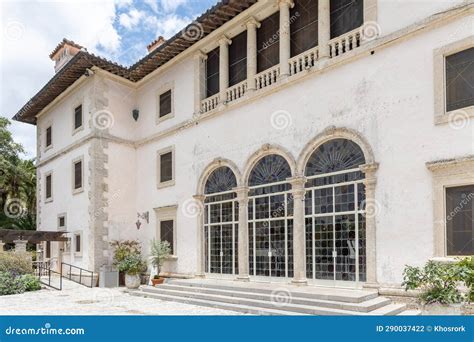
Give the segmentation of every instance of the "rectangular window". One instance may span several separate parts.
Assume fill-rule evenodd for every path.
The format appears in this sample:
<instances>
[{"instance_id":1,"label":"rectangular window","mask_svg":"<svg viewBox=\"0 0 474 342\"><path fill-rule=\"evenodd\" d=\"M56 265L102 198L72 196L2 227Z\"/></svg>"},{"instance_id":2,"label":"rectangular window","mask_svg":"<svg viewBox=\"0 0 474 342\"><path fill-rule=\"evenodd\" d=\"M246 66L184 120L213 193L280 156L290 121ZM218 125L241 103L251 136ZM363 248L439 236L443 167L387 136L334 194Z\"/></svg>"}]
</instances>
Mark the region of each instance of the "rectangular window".
<instances>
[{"instance_id":1,"label":"rectangular window","mask_svg":"<svg viewBox=\"0 0 474 342\"><path fill-rule=\"evenodd\" d=\"M172 170L172 153L171 151L160 155L160 182L162 183L170 181L173 179Z\"/></svg>"},{"instance_id":2,"label":"rectangular window","mask_svg":"<svg viewBox=\"0 0 474 342\"><path fill-rule=\"evenodd\" d=\"M81 253L82 251L82 247L81 234L75 234L75 240L74 249L75 253Z\"/></svg>"},{"instance_id":3,"label":"rectangular window","mask_svg":"<svg viewBox=\"0 0 474 342\"><path fill-rule=\"evenodd\" d=\"M52 174L47 174L45 180L45 196L46 200L52 199Z\"/></svg>"},{"instance_id":4,"label":"rectangular window","mask_svg":"<svg viewBox=\"0 0 474 342\"><path fill-rule=\"evenodd\" d=\"M83 116L82 109L82 105L80 105L76 107L74 111L74 130L76 130L82 127L83 123Z\"/></svg>"},{"instance_id":5,"label":"rectangular window","mask_svg":"<svg viewBox=\"0 0 474 342\"><path fill-rule=\"evenodd\" d=\"M207 54L206 69L206 91L207 97L213 96L219 92L219 57L220 49L216 48Z\"/></svg>"},{"instance_id":6,"label":"rectangular window","mask_svg":"<svg viewBox=\"0 0 474 342\"><path fill-rule=\"evenodd\" d=\"M64 214L62 214L58 216L58 229L61 230L65 230L66 226L66 215Z\"/></svg>"},{"instance_id":7,"label":"rectangular window","mask_svg":"<svg viewBox=\"0 0 474 342\"><path fill-rule=\"evenodd\" d=\"M80 160L73 163L74 181L74 190L78 190L82 189L83 185L83 180L82 160Z\"/></svg>"},{"instance_id":8,"label":"rectangular window","mask_svg":"<svg viewBox=\"0 0 474 342\"><path fill-rule=\"evenodd\" d=\"M318 1L310 0L295 0L295 5L290 12L291 51L291 57L298 55L318 45Z\"/></svg>"},{"instance_id":9,"label":"rectangular window","mask_svg":"<svg viewBox=\"0 0 474 342\"><path fill-rule=\"evenodd\" d=\"M279 63L279 12L276 13L261 21L261 25L257 32L257 73L261 72Z\"/></svg>"},{"instance_id":10,"label":"rectangular window","mask_svg":"<svg viewBox=\"0 0 474 342\"><path fill-rule=\"evenodd\" d=\"M160 95L159 98L159 107L160 105L159 113L159 117L161 118L171 113L172 111L172 92L173 91L169 90Z\"/></svg>"},{"instance_id":11,"label":"rectangular window","mask_svg":"<svg viewBox=\"0 0 474 342\"><path fill-rule=\"evenodd\" d=\"M337 37L355 29L363 25L363 0L330 0L330 23L331 39Z\"/></svg>"},{"instance_id":12,"label":"rectangular window","mask_svg":"<svg viewBox=\"0 0 474 342\"><path fill-rule=\"evenodd\" d=\"M446 188L446 234L447 256L456 256L460 255L465 256L474 254L474 185L467 186Z\"/></svg>"},{"instance_id":13,"label":"rectangular window","mask_svg":"<svg viewBox=\"0 0 474 342\"><path fill-rule=\"evenodd\" d=\"M171 250L171 254L174 254L174 221L172 220L165 220L160 222L160 240L163 241L168 241L170 245Z\"/></svg>"},{"instance_id":14,"label":"rectangular window","mask_svg":"<svg viewBox=\"0 0 474 342\"><path fill-rule=\"evenodd\" d=\"M45 255L47 259L50 259L51 257L51 243L52 242L48 241L46 243L46 250Z\"/></svg>"},{"instance_id":15,"label":"rectangular window","mask_svg":"<svg viewBox=\"0 0 474 342\"><path fill-rule=\"evenodd\" d=\"M232 43L229 47L229 87L239 83L243 81L247 78L247 31L245 31L240 34L232 38Z\"/></svg>"},{"instance_id":16,"label":"rectangular window","mask_svg":"<svg viewBox=\"0 0 474 342\"><path fill-rule=\"evenodd\" d=\"M445 61L446 69L446 111L451 111L472 106L474 105L474 47L473 47L466 50L447 56Z\"/></svg>"},{"instance_id":17,"label":"rectangular window","mask_svg":"<svg viewBox=\"0 0 474 342\"><path fill-rule=\"evenodd\" d=\"M47 148L51 146L52 144L52 126L49 126L46 130L45 144Z\"/></svg>"}]
</instances>

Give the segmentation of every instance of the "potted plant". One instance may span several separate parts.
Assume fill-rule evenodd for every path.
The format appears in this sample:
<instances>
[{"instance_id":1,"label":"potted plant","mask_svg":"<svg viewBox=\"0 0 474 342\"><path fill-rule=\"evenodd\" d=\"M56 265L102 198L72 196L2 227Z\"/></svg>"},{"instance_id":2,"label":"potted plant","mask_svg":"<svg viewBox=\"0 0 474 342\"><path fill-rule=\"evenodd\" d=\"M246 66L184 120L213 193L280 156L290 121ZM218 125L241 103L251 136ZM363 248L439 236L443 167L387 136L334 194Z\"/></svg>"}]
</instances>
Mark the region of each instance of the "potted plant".
<instances>
[{"instance_id":1,"label":"potted plant","mask_svg":"<svg viewBox=\"0 0 474 342\"><path fill-rule=\"evenodd\" d=\"M110 244L114 251L113 265L117 268L119 263L127 256L133 254L141 254L141 243L137 240L113 240ZM119 285L125 285L125 273L119 270Z\"/></svg>"},{"instance_id":2,"label":"potted plant","mask_svg":"<svg viewBox=\"0 0 474 342\"><path fill-rule=\"evenodd\" d=\"M420 290L419 298L422 305L422 313L425 315L461 315L465 297L460 290L460 285L465 281L464 278L467 270L465 268L453 263L445 263L430 261L421 267L406 266L403 275L404 280L402 285L408 290Z\"/></svg>"},{"instance_id":3,"label":"potted plant","mask_svg":"<svg viewBox=\"0 0 474 342\"><path fill-rule=\"evenodd\" d=\"M141 282L140 275L142 272L146 270L146 264L142 258L141 254L135 253L126 256L117 264L119 271L125 272L125 286L129 289L135 289L139 287Z\"/></svg>"},{"instance_id":4,"label":"potted plant","mask_svg":"<svg viewBox=\"0 0 474 342\"><path fill-rule=\"evenodd\" d=\"M150 255L151 262L153 266L155 266L157 271L155 276L153 277L152 282L153 286L163 283L164 279L158 275L160 275L161 268L166 259L170 257L171 251L170 245L168 241L152 240L151 244Z\"/></svg>"}]
</instances>

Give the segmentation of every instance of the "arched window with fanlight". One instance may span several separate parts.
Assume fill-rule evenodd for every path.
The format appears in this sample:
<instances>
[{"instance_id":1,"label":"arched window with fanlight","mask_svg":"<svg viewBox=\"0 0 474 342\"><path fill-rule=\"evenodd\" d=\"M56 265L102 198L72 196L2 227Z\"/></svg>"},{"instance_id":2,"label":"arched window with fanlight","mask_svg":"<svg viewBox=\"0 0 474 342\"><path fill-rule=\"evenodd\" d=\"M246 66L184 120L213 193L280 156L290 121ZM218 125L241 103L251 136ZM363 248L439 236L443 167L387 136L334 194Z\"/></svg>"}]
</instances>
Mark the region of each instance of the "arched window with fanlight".
<instances>
[{"instance_id":1,"label":"arched window with fanlight","mask_svg":"<svg viewBox=\"0 0 474 342\"><path fill-rule=\"evenodd\" d=\"M262 157L255 165L251 171L248 182L249 190L248 220L249 228L249 272L251 276L274 277L293 277L293 205L291 193L291 185L286 180L292 176L290 167L286 159L279 155L273 154Z\"/></svg>"},{"instance_id":2,"label":"arched window with fanlight","mask_svg":"<svg viewBox=\"0 0 474 342\"><path fill-rule=\"evenodd\" d=\"M305 169L305 175L307 179L305 203L306 247L306 270L308 279L312 279L322 284L335 285L347 284L351 282L355 285L366 280L365 221L365 197L364 176L359 167L365 163L365 158L362 150L356 143L345 139L333 139L322 144L314 151L308 160Z\"/></svg>"},{"instance_id":3,"label":"arched window with fanlight","mask_svg":"<svg viewBox=\"0 0 474 342\"><path fill-rule=\"evenodd\" d=\"M205 237L204 242L205 272L216 275L237 274L238 270L238 203L236 200L236 194L233 189L237 186L236 176L229 167L223 166L214 170L209 176L205 184L204 217L204 233Z\"/></svg>"}]
</instances>

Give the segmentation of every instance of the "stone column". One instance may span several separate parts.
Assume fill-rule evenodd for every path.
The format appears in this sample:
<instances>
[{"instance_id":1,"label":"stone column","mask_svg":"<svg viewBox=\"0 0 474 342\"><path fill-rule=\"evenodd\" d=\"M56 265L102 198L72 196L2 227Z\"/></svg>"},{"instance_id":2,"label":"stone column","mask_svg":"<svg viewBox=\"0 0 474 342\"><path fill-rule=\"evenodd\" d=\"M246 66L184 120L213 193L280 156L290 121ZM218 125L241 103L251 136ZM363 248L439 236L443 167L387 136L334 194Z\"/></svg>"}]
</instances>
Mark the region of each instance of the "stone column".
<instances>
[{"instance_id":1,"label":"stone column","mask_svg":"<svg viewBox=\"0 0 474 342\"><path fill-rule=\"evenodd\" d=\"M197 203L200 209L198 213L197 220L197 240L198 244L197 249L197 268L196 277L205 278L205 265L206 259L205 261L204 240L204 212L205 208L204 204L205 196L203 195L194 195L194 199Z\"/></svg>"},{"instance_id":2,"label":"stone column","mask_svg":"<svg viewBox=\"0 0 474 342\"><path fill-rule=\"evenodd\" d=\"M246 22L247 32L247 91L252 92L256 89L255 76L257 73L257 30L260 26L260 23L253 18L251 18Z\"/></svg>"},{"instance_id":3,"label":"stone column","mask_svg":"<svg viewBox=\"0 0 474 342\"><path fill-rule=\"evenodd\" d=\"M248 193L249 189L246 187L239 187L234 189L237 195L237 199L239 206L239 213L238 236L238 259L239 275L237 276L237 280L244 281L249 281L249 261L248 252L249 248L248 233Z\"/></svg>"},{"instance_id":4,"label":"stone column","mask_svg":"<svg viewBox=\"0 0 474 342\"><path fill-rule=\"evenodd\" d=\"M13 241L15 245L15 252L22 253L26 253L27 247L27 240L17 240Z\"/></svg>"},{"instance_id":5,"label":"stone column","mask_svg":"<svg viewBox=\"0 0 474 342\"><path fill-rule=\"evenodd\" d=\"M207 55L199 51L194 55L194 104L195 102L194 109L194 114L196 115L200 114L201 110L201 102L206 96L206 84L205 75Z\"/></svg>"},{"instance_id":6,"label":"stone column","mask_svg":"<svg viewBox=\"0 0 474 342\"><path fill-rule=\"evenodd\" d=\"M293 199L293 252L294 272L294 276L291 282L298 285L307 285L306 272L305 236L305 223L304 214L305 188L306 178L302 176L296 176L288 180L292 187L291 192Z\"/></svg>"},{"instance_id":7,"label":"stone column","mask_svg":"<svg viewBox=\"0 0 474 342\"><path fill-rule=\"evenodd\" d=\"M0 252L4 251L4 247L5 243L1 240L0 241Z\"/></svg>"},{"instance_id":8,"label":"stone column","mask_svg":"<svg viewBox=\"0 0 474 342\"><path fill-rule=\"evenodd\" d=\"M288 77L290 72L289 64L289 60L291 55L290 32L290 8L294 7L293 0L279 0L280 16L280 24L279 29L280 35L279 48L280 70L280 77L283 78Z\"/></svg>"},{"instance_id":9,"label":"stone column","mask_svg":"<svg viewBox=\"0 0 474 342\"><path fill-rule=\"evenodd\" d=\"M227 100L226 96L226 92L228 88L229 84L229 50L228 48L231 42L226 36L222 36L219 40L219 74L220 106L225 105Z\"/></svg>"},{"instance_id":10,"label":"stone column","mask_svg":"<svg viewBox=\"0 0 474 342\"><path fill-rule=\"evenodd\" d=\"M376 172L378 168L378 163L360 165L361 170L365 175L364 183L366 196L365 200L366 220L366 245L367 279L366 284L370 286L371 285L377 284L376 253L376 215L379 210L379 204L376 200L375 196L376 180Z\"/></svg>"},{"instance_id":11,"label":"stone column","mask_svg":"<svg viewBox=\"0 0 474 342\"><path fill-rule=\"evenodd\" d=\"M318 0L318 37L319 55L319 59L322 60L329 58L330 56L329 46L328 43L330 39L330 0Z\"/></svg>"}]
</instances>

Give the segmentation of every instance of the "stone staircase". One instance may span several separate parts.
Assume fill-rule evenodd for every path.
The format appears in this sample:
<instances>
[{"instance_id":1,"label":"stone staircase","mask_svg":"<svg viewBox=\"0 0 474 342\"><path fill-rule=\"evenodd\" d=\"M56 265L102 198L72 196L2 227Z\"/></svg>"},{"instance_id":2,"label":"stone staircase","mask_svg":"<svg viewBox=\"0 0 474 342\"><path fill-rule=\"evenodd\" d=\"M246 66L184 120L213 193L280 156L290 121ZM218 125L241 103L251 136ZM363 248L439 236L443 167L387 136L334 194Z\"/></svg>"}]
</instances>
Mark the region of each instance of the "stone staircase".
<instances>
[{"instance_id":1,"label":"stone staircase","mask_svg":"<svg viewBox=\"0 0 474 342\"><path fill-rule=\"evenodd\" d=\"M419 311L407 310L406 304L395 304L389 299L378 295L377 291L371 290L360 290L325 288L308 286L304 287L298 287L287 284L241 283L233 281L191 280L172 280L156 287L143 286L138 290L130 292L131 295L203 306L235 311L255 315L419 315Z\"/></svg>"}]
</instances>

